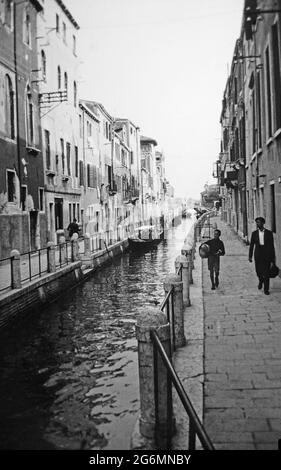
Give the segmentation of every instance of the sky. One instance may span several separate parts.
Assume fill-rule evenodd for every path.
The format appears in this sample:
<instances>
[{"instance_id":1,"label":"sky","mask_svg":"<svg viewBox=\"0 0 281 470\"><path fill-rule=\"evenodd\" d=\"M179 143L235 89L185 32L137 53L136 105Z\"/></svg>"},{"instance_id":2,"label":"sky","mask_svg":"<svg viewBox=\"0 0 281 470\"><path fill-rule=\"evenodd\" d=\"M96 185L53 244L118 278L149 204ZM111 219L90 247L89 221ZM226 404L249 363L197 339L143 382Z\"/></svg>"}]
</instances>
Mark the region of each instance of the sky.
<instances>
[{"instance_id":1,"label":"sky","mask_svg":"<svg viewBox=\"0 0 281 470\"><path fill-rule=\"evenodd\" d=\"M78 84L81 98L101 102L113 117L128 118L141 129L141 134L155 139L166 157L166 177L176 189L176 196L198 198L206 182L213 185L216 181L212 177L213 163L217 160L220 149L220 121L221 104L236 41L240 34L244 0L63 0L80 27L78 34L78 51L80 60Z\"/></svg>"}]
</instances>

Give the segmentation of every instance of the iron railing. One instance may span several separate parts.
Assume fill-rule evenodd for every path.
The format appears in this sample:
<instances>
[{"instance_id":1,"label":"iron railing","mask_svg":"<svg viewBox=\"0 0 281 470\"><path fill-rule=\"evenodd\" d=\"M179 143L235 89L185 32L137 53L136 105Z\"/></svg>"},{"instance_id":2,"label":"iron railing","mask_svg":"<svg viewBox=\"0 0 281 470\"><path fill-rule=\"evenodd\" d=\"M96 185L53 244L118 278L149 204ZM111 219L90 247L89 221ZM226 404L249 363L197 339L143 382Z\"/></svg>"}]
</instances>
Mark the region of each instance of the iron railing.
<instances>
[{"instance_id":1,"label":"iron railing","mask_svg":"<svg viewBox=\"0 0 281 470\"><path fill-rule=\"evenodd\" d=\"M171 449L172 442L173 426L172 399L172 384L173 384L189 418L188 450L196 450L196 436L198 437L204 450L215 450L213 445L190 400L186 393L180 380L155 330L151 330L151 339L153 344L154 366L154 380L155 402L156 434L158 429L159 423L158 413L159 405L158 392L159 388L158 379L158 354L159 354L167 371L167 414L167 429L166 440L167 450Z\"/></svg>"},{"instance_id":2,"label":"iron railing","mask_svg":"<svg viewBox=\"0 0 281 470\"><path fill-rule=\"evenodd\" d=\"M63 268L61 267L65 266L74 261L74 242L72 241L67 241L65 242L55 246L56 252L56 267Z\"/></svg>"},{"instance_id":3,"label":"iron railing","mask_svg":"<svg viewBox=\"0 0 281 470\"><path fill-rule=\"evenodd\" d=\"M49 271L48 252L49 248L44 248L32 251L21 254L21 281L24 282L28 280L30 281L36 277L41 277L43 273L48 273ZM42 255L44 251L46 255L44 258ZM27 272L27 275L23 274ZM26 264L27 261L27 266Z\"/></svg>"}]
</instances>

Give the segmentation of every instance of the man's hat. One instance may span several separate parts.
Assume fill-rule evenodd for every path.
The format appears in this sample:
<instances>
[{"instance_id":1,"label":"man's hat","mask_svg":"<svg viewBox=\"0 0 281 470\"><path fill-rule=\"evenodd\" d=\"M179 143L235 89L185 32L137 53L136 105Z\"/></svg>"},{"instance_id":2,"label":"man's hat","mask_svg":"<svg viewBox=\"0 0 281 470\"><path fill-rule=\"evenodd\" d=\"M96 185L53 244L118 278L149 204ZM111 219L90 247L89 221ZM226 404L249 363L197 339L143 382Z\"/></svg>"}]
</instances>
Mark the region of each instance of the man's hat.
<instances>
[{"instance_id":1,"label":"man's hat","mask_svg":"<svg viewBox=\"0 0 281 470\"><path fill-rule=\"evenodd\" d=\"M262 217L257 217L255 220L256 222L259 221L263 223L264 225L265 223L265 219Z\"/></svg>"}]
</instances>

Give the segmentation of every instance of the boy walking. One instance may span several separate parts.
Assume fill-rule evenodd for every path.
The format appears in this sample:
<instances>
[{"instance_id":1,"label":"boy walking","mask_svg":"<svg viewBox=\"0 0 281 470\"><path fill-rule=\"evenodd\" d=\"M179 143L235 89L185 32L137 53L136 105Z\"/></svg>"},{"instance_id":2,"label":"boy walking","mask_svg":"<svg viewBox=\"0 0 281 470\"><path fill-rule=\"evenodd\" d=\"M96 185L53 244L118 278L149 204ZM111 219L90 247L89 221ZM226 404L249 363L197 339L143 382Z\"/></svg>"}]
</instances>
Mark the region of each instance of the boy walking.
<instances>
[{"instance_id":1,"label":"boy walking","mask_svg":"<svg viewBox=\"0 0 281 470\"><path fill-rule=\"evenodd\" d=\"M208 259L208 268L210 272L211 285L211 289L215 291L215 288L219 286L219 280L220 260L220 256L225 255L225 249L224 244L220 238L221 232L218 228L214 232L214 238L205 242L210 248Z\"/></svg>"}]
</instances>

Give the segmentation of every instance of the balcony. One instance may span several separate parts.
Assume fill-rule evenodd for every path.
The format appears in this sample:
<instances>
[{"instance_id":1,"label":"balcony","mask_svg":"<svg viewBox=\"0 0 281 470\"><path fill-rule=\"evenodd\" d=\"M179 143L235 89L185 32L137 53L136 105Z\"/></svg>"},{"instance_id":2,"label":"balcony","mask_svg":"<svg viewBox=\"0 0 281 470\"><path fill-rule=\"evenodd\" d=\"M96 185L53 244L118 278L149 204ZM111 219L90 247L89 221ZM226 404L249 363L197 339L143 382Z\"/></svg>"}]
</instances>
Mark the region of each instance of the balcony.
<instances>
[{"instance_id":1,"label":"balcony","mask_svg":"<svg viewBox=\"0 0 281 470\"><path fill-rule=\"evenodd\" d=\"M115 181L113 181L109 187L108 192L109 196L113 196L117 194L117 185Z\"/></svg>"}]
</instances>

